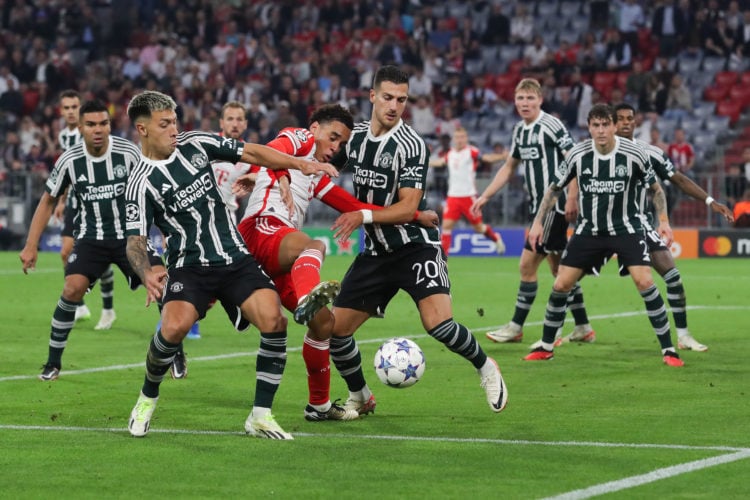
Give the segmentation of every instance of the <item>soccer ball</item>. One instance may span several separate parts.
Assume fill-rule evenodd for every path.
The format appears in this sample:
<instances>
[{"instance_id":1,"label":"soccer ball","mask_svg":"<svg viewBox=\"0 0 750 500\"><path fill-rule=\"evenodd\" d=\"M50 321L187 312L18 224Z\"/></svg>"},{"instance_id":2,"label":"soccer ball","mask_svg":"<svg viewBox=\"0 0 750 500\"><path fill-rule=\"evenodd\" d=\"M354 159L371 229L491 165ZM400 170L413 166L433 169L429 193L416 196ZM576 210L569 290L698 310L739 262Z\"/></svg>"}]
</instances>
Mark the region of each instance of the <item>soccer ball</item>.
<instances>
[{"instance_id":1,"label":"soccer ball","mask_svg":"<svg viewBox=\"0 0 750 500\"><path fill-rule=\"evenodd\" d=\"M416 343L406 338L392 338L380 346L374 357L374 365L377 376L386 385L397 388L405 388L413 385L419 381L425 370L425 359L422 351Z\"/></svg>"}]
</instances>

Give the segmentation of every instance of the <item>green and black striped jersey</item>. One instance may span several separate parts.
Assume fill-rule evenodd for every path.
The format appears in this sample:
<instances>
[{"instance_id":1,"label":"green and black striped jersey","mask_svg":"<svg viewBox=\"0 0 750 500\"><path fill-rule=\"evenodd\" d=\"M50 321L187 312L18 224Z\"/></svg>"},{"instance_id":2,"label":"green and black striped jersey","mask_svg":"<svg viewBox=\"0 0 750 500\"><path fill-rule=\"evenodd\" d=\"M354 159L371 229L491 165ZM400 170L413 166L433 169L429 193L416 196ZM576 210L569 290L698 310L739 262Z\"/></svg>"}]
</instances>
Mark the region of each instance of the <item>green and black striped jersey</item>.
<instances>
[{"instance_id":1,"label":"green and black striped jersey","mask_svg":"<svg viewBox=\"0 0 750 500\"><path fill-rule=\"evenodd\" d=\"M361 201L386 207L399 202L399 188L414 188L424 191L419 206L420 211L426 209L425 191L429 157L429 151L421 137L408 125L401 121L384 135L374 137L370 132L370 120L356 124L346 148L347 166L353 170L354 195ZM439 246L439 236L437 228L426 228L415 222L411 222L400 225L390 225L368 224L364 226L366 234L364 253L370 255L380 255L391 252L398 248L411 242L419 242Z\"/></svg>"},{"instance_id":2,"label":"green and black striped jersey","mask_svg":"<svg viewBox=\"0 0 750 500\"><path fill-rule=\"evenodd\" d=\"M635 140L636 144L640 145L646 152L656 176L661 181L668 181L675 174L676 170L671 160L664 150L658 147L642 141ZM654 214L650 196L647 196L647 190L648 186L641 184L640 189L641 192L639 198L643 216L646 218L645 221L651 228L654 224Z\"/></svg>"},{"instance_id":3,"label":"green and black striped jersey","mask_svg":"<svg viewBox=\"0 0 750 500\"><path fill-rule=\"evenodd\" d=\"M155 224L164 235L166 243L165 259L168 269L192 266L222 266L231 264L249 254L217 187L211 166L212 160L223 160L235 163L240 160L244 144L234 139L201 132L188 132L177 135L177 147L169 158L159 161L143 157L131 175L127 190L127 235L148 236L150 225Z\"/></svg>"},{"instance_id":4,"label":"green and black striped jersey","mask_svg":"<svg viewBox=\"0 0 750 500\"><path fill-rule=\"evenodd\" d=\"M65 151L82 141L82 137L78 127L71 129L65 127L58 133L58 142L62 150ZM72 193L69 193L66 202L66 206L76 211L75 219L78 219L80 214L77 213L78 206L76 198Z\"/></svg>"},{"instance_id":5,"label":"green and black striped jersey","mask_svg":"<svg viewBox=\"0 0 750 500\"><path fill-rule=\"evenodd\" d=\"M65 151L82 141L82 137L80 131L78 127L71 129L65 127L58 133L58 142L62 150Z\"/></svg>"},{"instance_id":6,"label":"green and black striped jersey","mask_svg":"<svg viewBox=\"0 0 750 500\"><path fill-rule=\"evenodd\" d=\"M48 193L54 197L58 197L70 186L68 197L75 197L78 208L80 224L76 238L102 240L125 239L125 191L129 174L140 159L140 152L136 145L119 137L109 136L109 145L106 153L98 157L90 156L83 141L70 148L58 158L45 186Z\"/></svg>"},{"instance_id":7,"label":"green and black striped jersey","mask_svg":"<svg viewBox=\"0 0 750 500\"><path fill-rule=\"evenodd\" d=\"M634 234L643 231L639 194L641 189L640 183L650 186L657 181L645 150L630 140L615 137L615 147L608 155L599 154L590 139L576 145L560 168L561 177L556 183L560 188L566 185L574 178L578 178L579 194L579 213L575 233L587 235L611 235Z\"/></svg>"},{"instance_id":8,"label":"green and black striped jersey","mask_svg":"<svg viewBox=\"0 0 750 500\"><path fill-rule=\"evenodd\" d=\"M512 134L511 156L521 161L524 169L525 185L530 198L529 210L532 217L537 213L542 199L547 189L557 178L556 172L565 157L564 153L570 150L574 144L568 131L559 119L542 111L534 122L527 124L523 121L518 122L514 128ZM561 214L565 214L565 192L560 197L555 209Z\"/></svg>"}]
</instances>

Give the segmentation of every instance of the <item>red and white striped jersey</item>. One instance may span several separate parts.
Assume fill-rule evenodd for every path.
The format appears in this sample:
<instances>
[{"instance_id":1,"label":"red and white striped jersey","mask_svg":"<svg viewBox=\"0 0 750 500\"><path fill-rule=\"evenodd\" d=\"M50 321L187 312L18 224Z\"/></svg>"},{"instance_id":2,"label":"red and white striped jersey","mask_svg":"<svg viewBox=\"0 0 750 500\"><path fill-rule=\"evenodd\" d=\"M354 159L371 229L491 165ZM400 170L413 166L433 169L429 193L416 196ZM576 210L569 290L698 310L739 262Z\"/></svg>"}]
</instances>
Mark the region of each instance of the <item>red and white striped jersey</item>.
<instances>
[{"instance_id":1,"label":"red and white striped jersey","mask_svg":"<svg viewBox=\"0 0 750 500\"><path fill-rule=\"evenodd\" d=\"M257 171L258 175L254 189L250 196L243 219L250 217L272 216L297 229L301 229L309 204L313 197L321 198L335 186L328 176L322 173L310 175L305 175L297 170L289 170L290 180L290 185L295 207L295 213L290 215L286 206L282 201L278 184L278 179L288 173L284 171L274 171L258 166ZM312 132L302 128L284 128L268 146L293 156L301 157L314 162L315 142Z\"/></svg>"},{"instance_id":2,"label":"red and white striped jersey","mask_svg":"<svg viewBox=\"0 0 750 500\"><path fill-rule=\"evenodd\" d=\"M475 196L477 192L475 180L477 167L481 156L480 151L475 147L470 145L460 150L452 148L445 154L445 159L449 174L447 195L451 197L466 197Z\"/></svg>"},{"instance_id":3,"label":"red and white striped jersey","mask_svg":"<svg viewBox=\"0 0 750 500\"><path fill-rule=\"evenodd\" d=\"M234 163L219 161L211 164L215 176L216 184L224 202L232 213L236 212L238 208L238 204L236 196L232 192L232 185L238 177L247 173L250 171L250 164L240 162Z\"/></svg>"}]
</instances>

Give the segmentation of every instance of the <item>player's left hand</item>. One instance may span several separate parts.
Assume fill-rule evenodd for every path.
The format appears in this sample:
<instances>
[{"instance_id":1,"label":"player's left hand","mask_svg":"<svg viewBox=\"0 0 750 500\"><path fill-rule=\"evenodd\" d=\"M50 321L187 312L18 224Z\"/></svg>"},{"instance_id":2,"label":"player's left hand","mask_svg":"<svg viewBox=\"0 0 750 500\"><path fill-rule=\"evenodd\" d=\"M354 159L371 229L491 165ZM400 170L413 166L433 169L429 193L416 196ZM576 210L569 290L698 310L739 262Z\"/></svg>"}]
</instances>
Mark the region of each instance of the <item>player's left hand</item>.
<instances>
[{"instance_id":1,"label":"player's left hand","mask_svg":"<svg viewBox=\"0 0 750 500\"><path fill-rule=\"evenodd\" d=\"M674 240L674 236L673 231L671 227L668 222L661 222L658 228L658 232L664 243L667 248L671 247Z\"/></svg>"},{"instance_id":2,"label":"player's left hand","mask_svg":"<svg viewBox=\"0 0 750 500\"><path fill-rule=\"evenodd\" d=\"M167 274L166 270L154 270L152 269L145 272L144 281L144 285L147 291L146 308L153 302L158 302L162 296L165 282L167 278Z\"/></svg>"},{"instance_id":3,"label":"player's left hand","mask_svg":"<svg viewBox=\"0 0 750 500\"><path fill-rule=\"evenodd\" d=\"M530 229L528 235L528 241L532 251L536 252L537 247L541 245L542 243L543 226L535 220Z\"/></svg>"},{"instance_id":4,"label":"player's left hand","mask_svg":"<svg viewBox=\"0 0 750 500\"><path fill-rule=\"evenodd\" d=\"M257 173L247 173L237 178L232 185L232 193L236 196L242 197L247 195L251 193L254 188L257 178Z\"/></svg>"},{"instance_id":5,"label":"player's left hand","mask_svg":"<svg viewBox=\"0 0 750 500\"><path fill-rule=\"evenodd\" d=\"M321 162L302 160L299 166L299 169L303 174L308 175L322 173L329 175L331 177L335 178L339 176L338 170L332 165L328 163L319 163Z\"/></svg>"},{"instance_id":6,"label":"player's left hand","mask_svg":"<svg viewBox=\"0 0 750 500\"><path fill-rule=\"evenodd\" d=\"M334 231L334 238L337 240L347 240L351 235L363 222L364 216L360 211L354 211L341 214L330 228Z\"/></svg>"},{"instance_id":7,"label":"player's left hand","mask_svg":"<svg viewBox=\"0 0 750 500\"><path fill-rule=\"evenodd\" d=\"M430 210L419 211L419 215L416 221L425 227L438 227L439 223L439 219L438 215L434 210Z\"/></svg>"}]
</instances>

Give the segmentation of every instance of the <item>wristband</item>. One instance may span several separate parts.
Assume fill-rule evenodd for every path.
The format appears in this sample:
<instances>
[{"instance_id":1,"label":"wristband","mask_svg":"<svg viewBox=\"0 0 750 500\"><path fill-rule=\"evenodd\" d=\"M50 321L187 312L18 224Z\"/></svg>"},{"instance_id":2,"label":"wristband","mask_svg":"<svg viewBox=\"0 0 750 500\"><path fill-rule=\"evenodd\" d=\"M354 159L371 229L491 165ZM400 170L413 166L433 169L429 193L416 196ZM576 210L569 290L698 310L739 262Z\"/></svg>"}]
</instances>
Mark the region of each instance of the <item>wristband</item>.
<instances>
[{"instance_id":1,"label":"wristband","mask_svg":"<svg viewBox=\"0 0 750 500\"><path fill-rule=\"evenodd\" d=\"M373 215L372 210L363 209L359 211L362 213L363 217L363 224L372 224L373 222Z\"/></svg>"},{"instance_id":2,"label":"wristband","mask_svg":"<svg viewBox=\"0 0 750 500\"><path fill-rule=\"evenodd\" d=\"M705 203L708 207L709 206L715 201L713 197L709 196L705 199Z\"/></svg>"},{"instance_id":3,"label":"wristband","mask_svg":"<svg viewBox=\"0 0 750 500\"><path fill-rule=\"evenodd\" d=\"M417 221L419 217L421 211L417 210L414 215L412 221Z\"/></svg>"}]
</instances>

